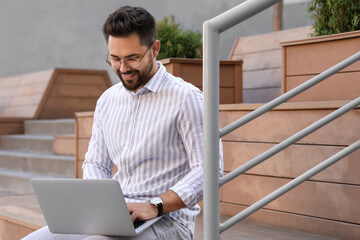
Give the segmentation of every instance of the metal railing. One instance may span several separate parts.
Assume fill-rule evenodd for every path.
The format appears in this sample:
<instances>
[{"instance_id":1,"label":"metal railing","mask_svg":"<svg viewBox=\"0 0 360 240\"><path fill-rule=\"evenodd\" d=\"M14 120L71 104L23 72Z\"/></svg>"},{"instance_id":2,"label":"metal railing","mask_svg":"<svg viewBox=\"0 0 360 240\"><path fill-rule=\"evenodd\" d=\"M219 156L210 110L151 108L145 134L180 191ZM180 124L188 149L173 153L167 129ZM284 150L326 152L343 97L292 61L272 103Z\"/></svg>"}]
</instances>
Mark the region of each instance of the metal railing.
<instances>
[{"instance_id":1,"label":"metal railing","mask_svg":"<svg viewBox=\"0 0 360 240\"><path fill-rule=\"evenodd\" d=\"M218 177L219 161L219 139L232 131L245 124L325 79L360 59L360 51L352 56L297 87L275 99L220 130L219 129L219 58L218 54L219 40L219 35L224 31L271 6L281 0L247 0L247 1L212 19L203 23L203 76L204 98L204 198L204 240L220 239L220 233L224 231L235 224L259 209L292 189L316 174L359 148L360 148L360 140L296 178L282 187L252 205L224 223L220 224L219 203L219 190L220 186L226 183L260 163L304 137L354 108L360 104L360 97L342 107L280 143L263 153L221 178Z\"/></svg>"}]
</instances>

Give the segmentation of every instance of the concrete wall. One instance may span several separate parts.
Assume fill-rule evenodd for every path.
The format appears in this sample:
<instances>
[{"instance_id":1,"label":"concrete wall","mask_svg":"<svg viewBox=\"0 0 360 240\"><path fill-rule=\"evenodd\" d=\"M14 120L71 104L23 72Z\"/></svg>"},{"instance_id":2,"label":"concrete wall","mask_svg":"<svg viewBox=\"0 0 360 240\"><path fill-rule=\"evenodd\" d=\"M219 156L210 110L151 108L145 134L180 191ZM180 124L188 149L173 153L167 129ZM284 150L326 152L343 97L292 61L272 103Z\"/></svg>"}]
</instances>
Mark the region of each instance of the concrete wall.
<instances>
[{"instance_id":1,"label":"concrete wall","mask_svg":"<svg viewBox=\"0 0 360 240\"><path fill-rule=\"evenodd\" d=\"M180 1L174 0L154 0L150 1L138 0L124 0L120 1L110 0L0 0L0 78L58 67L71 68L100 69L106 69L114 82L118 82L116 76L104 61L107 52L107 48L101 32L102 24L109 14L120 6L127 4L135 6L141 6L147 9L159 20L166 16L175 15L175 20L181 23L185 29L202 30L202 23L207 20L243 2L245 0L184 0ZM248 36L272 31L272 9L268 9L223 34L221 38L222 42L220 50L221 59L227 59L237 36ZM284 0L284 28L286 29L310 24L310 19L303 14L306 7L299 0Z\"/></svg>"}]
</instances>

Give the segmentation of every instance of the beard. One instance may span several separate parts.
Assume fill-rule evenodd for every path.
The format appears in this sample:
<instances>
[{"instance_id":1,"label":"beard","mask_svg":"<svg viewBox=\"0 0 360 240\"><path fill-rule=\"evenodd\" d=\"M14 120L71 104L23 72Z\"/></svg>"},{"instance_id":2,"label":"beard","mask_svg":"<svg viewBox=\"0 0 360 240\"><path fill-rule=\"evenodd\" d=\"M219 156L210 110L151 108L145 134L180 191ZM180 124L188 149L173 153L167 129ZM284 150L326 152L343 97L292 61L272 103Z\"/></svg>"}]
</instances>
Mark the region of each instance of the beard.
<instances>
[{"instance_id":1,"label":"beard","mask_svg":"<svg viewBox=\"0 0 360 240\"><path fill-rule=\"evenodd\" d=\"M125 72L120 72L119 68L116 72L123 85L127 90L131 91L135 91L139 89L143 86L150 80L152 76L150 75L153 69L153 62L151 58L150 59L149 64L146 65L143 70L134 69L130 68L131 69ZM132 75L132 79L125 80L123 79L122 74L125 75Z\"/></svg>"}]
</instances>

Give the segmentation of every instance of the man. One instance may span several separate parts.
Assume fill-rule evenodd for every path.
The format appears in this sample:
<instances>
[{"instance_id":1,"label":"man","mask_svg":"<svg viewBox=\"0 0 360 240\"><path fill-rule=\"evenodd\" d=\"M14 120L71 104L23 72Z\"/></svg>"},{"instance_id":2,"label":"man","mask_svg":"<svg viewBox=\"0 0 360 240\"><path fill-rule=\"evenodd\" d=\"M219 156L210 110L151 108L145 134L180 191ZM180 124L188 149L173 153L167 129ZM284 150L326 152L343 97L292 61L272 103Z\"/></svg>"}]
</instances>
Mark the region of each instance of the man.
<instances>
[{"instance_id":1,"label":"man","mask_svg":"<svg viewBox=\"0 0 360 240\"><path fill-rule=\"evenodd\" d=\"M164 213L164 217L140 235L134 238L121 237L117 238L111 238L103 236L90 236L68 235L67 239L192 239L194 233L195 219L201 209L197 204L202 198L203 158L203 119L202 94L200 90L188 83L167 73L165 68L156 58L160 50L160 43L157 39L157 33L155 20L144 8L124 6L110 14L103 27L103 31L109 50L107 61L122 82L108 89L99 99L95 110L92 136L83 166L84 178L89 179L113 178L119 181L128 205L129 212L133 220L147 220ZM54 236L45 228L37 232L43 236ZM222 174L222 151L220 155L221 167L218 174ZM113 169L114 164L119 169L113 176Z\"/></svg>"}]
</instances>

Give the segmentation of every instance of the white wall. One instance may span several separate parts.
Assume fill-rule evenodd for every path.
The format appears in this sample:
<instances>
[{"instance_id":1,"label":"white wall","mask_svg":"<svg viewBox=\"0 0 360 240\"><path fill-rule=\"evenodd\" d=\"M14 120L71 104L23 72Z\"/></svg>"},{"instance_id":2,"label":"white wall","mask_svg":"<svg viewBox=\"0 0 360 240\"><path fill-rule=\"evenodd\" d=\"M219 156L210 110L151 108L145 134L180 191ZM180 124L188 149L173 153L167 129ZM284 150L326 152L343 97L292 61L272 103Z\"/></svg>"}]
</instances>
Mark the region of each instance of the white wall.
<instances>
[{"instance_id":1,"label":"white wall","mask_svg":"<svg viewBox=\"0 0 360 240\"><path fill-rule=\"evenodd\" d=\"M24 0L0 0L0 78L8 76L49 69L56 67L96 69L107 69L113 81L119 81L104 62L106 55L107 48L101 32L102 25L109 14L122 5L140 6L145 8L159 20L166 16L175 15L175 20L181 23L185 29L201 30L203 22L239 4L245 0L154 0L148 1L142 0ZM269 9L227 31L222 35L220 53L222 59L227 59L236 37L258 34L272 31L272 9ZM299 4L299 0L286 0L284 4L284 29L310 24L310 19L304 16L305 6Z\"/></svg>"}]
</instances>

